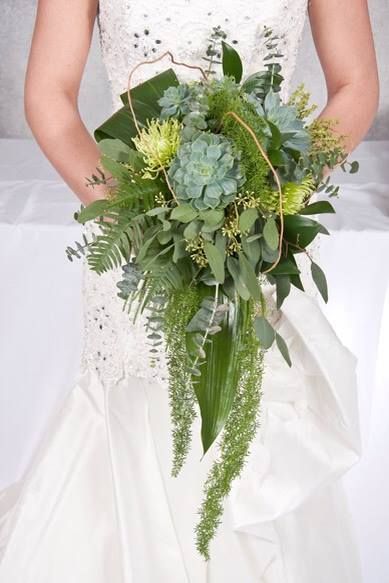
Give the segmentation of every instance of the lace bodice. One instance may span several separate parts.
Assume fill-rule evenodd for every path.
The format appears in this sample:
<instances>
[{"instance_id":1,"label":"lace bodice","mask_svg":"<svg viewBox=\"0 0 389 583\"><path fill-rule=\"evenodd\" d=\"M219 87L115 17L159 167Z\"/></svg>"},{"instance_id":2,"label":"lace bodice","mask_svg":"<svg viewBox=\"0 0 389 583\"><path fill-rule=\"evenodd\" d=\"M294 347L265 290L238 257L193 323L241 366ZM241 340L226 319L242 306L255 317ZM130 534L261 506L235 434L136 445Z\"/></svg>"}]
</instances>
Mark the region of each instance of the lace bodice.
<instances>
[{"instance_id":1,"label":"lace bodice","mask_svg":"<svg viewBox=\"0 0 389 583\"><path fill-rule=\"evenodd\" d=\"M167 50L171 51L177 60L197 65L204 64L202 60L209 42L208 40L213 27L220 26L227 35L227 42L235 46L240 54L244 63L244 74L248 75L263 68L263 41L261 37L264 26L269 27L282 38L280 48L283 54L283 74L285 78L284 91L288 90L295 66L298 49L306 14L307 0L236 0L229 2L221 0L168 0L163 3L157 0L150 0L146 3L139 4L133 0L100 0L98 18L102 51L112 91L114 106L119 104L118 96L127 88L128 73L140 61L151 60ZM134 84L165 69L168 63L161 61L138 69L134 77ZM179 77L199 75L196 71L180 68Z\"/></svg>"},{"instance_id":2,"label":"lace bodice","mask_svg":"<svg viewBox=\"0 0 389 583\"><path fill-rule=\"evenodd\" d=\"M236 46L244 63L244 74L248 75L262 68L264 55L262 34L264 26L268 26L281 37L280 48L283 54L284 93L288 91L295 65L299 44L306 15L307 0L238 0L228 3L222 0L169 0L163 4L154 0L142 4L131 0L100 0L98 21L102 51L112 91L113 109L120 107L119 95L126 89L129 71L140 61L152 59L169 49L177 60L196 65L204 64L203 59L213 27L220 26L227 35L227 42ZM111 385L126 375L157 379L162 383L166 377L166 365L162 353L156 366L149 366L152 358L145 328L145 317L140 317L136 324L132 324L128 314L123 311L123 301L118 298L116 284L120 276L120 271L98 276L86 269L84 276L85 322L84 365L95 370L105 385ZM137 70L133 80L134 85L170 66L169 62L160 61ZM195 78L196 71L181 68L176 70L180 78Z\"/></svg>"}]
</instances>

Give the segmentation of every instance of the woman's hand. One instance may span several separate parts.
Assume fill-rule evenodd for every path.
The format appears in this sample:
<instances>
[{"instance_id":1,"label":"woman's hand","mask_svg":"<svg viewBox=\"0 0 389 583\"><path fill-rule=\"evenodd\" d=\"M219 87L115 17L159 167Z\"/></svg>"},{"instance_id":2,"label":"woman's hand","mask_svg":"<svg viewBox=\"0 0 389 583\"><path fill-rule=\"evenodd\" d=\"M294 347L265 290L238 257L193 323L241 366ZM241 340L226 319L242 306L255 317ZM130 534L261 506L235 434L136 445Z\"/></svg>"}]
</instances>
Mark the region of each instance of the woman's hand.
<instances>
[{"instance_id":1,"label":"woman's hand","mask_svg":"<svg viewBox=\"0 0 389 583\"><path fill-rule=\"evenodd\" d=\"M25 87L25 106L26 118L34 135L42 150L63 178L84 204L105 196L107 189L103 186L91 187L86 186L86 179L96 172L99 160L99 150L82 121L79 113L77 104L79 89L90 46L97 9L98 0L39 0L35 27L27 71Z\"/></svg>"},{"instance_id":2,"label":"woman's hand","mask_svg":"<svg viewBox=\"0 0 389 583\"><path fill-rule=\"evenodd\" d=\"M312 32L317 51L325 76L328 94L328 102L320 117L339 120L335 130L348 138L345 145L348 152L354 149L362 139L371 125L378 107L379 89L377 66L368 10L367 0L310 0L309 11Z\"/></svg>"}]
</instances>

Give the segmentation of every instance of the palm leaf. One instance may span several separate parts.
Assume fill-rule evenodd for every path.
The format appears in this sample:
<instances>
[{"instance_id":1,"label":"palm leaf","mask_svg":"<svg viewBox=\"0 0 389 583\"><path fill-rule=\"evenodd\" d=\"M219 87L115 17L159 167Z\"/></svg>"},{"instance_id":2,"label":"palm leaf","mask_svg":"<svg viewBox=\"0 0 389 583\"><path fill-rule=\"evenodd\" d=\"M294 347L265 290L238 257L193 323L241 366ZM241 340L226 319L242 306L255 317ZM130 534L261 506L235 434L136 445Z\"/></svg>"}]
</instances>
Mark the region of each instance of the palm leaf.
<instances>
[{"instance_id":1,"label":"palm leaf","mask_svg":"<svg viewBox=\"0 0 389 583\"><path fill-rule=\"evenodd\" d=\"M178 85L178 80L175 72L171 69L167 69L161 73L142 83L132 89L131 94L132 102L137 120L141 127L144 127L149 119L158 118L161 110L158 100L167 88L174 85ZM119 139L125 144L132 145L132 138L136 136L137 132L131 112L128 105L128 98L127 93L122 93L121 98L124 106L115 113L107 120L95 130L94 135L97 142L106 139Z\"/></svg>"},{"instance_id":2,"label":"palm leaf","mask_svg":"<svg viewBox=\"0 0 389 583\"><path fill-rule=\"evenodd\" d=\"M238 355L242 348L246 332L251 324L249 314L248 303L237 296L234 302L229 301L226 296L222 296L223 303L228 303L229 308L225 315L221 331L213 335L211 340L204 345L205 361L200 365L201 376L193 376L194 386L201 413L201 435L204 455L211 446L225 425L233 404L241 373ZM209 294L209 287L204 286L203 294ZM190 350L191 334L188 334L187 342Z\"/></svg>"}]
</instances>

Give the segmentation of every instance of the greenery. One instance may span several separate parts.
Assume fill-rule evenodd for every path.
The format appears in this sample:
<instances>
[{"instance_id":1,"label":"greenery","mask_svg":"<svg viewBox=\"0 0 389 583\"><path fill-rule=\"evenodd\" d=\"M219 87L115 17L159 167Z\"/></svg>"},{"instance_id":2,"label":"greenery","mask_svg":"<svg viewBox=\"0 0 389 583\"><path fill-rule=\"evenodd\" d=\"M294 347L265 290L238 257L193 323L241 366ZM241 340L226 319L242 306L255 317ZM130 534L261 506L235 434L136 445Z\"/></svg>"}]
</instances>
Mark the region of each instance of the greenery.
<instances>
[{"instance_id":1,"label":"greenery","mask_svg":"<svg viewBox=\"0 0 389 583\"><path fill-rule=\"evenodd\" d=\"M314 110L307 91L300 86L286 103L280 98L283 79L279 38L268 28L262 33L266 52L264 69L245 78L241 58L220 26L212 30L204 59L208 66L199 81L181 83L170 68L122 95L123 107L94 132L101 151L101 166L88 182L91 188L102 183L108 188L108 197L81 208L76 217L80 223L95 222L95 234L67 250L68 259L86 257L89 267L99 274L121 268L117 283L118 295L129 309L134 304L136 314L143 310L147 318L147 335L151 345L152 365L157 359L161 345L166 351L173 444L172 473L175 477L182 468L191 445L193 420L199 411L201 419L201 438L204 453L217 444L219 455L204 486L204 497L196 530L196 547L207 560L210 556L210 544L221 520L224 500L241 473L258 426L263 360L267 349L278 349L289 366L293 366L287 344L268 320L263 285L274 285L279 310L294 287L304 290L295 256L304 253L317 236L329 234L315 216L335 211L328 201L311 201L313 193L319 190L332 197L338 189L323 177L326 169L339 165L355 173L358 164L347 165L343 138L337 133L334 122L323 119L308 121ZM324 270L311 260L311 276L325 302L329 298ZM221 67L222 75L218 76L215 67Z\"/></svg>"}]
</instances>

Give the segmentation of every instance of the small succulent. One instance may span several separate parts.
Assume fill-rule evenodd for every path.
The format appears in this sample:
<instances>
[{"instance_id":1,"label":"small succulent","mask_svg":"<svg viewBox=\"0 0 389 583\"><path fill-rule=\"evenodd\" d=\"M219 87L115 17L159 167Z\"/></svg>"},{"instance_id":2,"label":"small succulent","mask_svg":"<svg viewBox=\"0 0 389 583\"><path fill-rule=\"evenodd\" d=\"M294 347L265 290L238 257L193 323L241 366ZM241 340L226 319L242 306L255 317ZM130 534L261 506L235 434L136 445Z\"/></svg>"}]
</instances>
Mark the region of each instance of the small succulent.
<instances>
[{"instance_id":1,"label":"small succulent","mask_svg":"<svg viewBox=\"0 0 389 583\"><path fill-rule=\"evenodd\" d=\"M244 173L239 160L241 156L234 149L230 141L223 135L200 132L193 141L182 144L168 172L170 178L177 197L179 201L189 203L197 210L222 208L234 200L239 188L245 181Z\"/></svg>"},{"instance_id":2,"label":"small succulent","mask_svg":"<svg viewBox=\"0 0 389 583\"><path fill-rule=\"evenodd\" d=\"M169 87L165 90L163 95L158 101L158 103L161 107L161 118L164 119L171 117L182 117L193 112L204 115L206 114L208 108L206 95L202 89L201 85L195 84L183 83L176 86Z\"/></svg>"},{"instance_id":3,"label":"small succulent","mask_svg":"<svg viewBox=\"0 0 389 583\"><path fill-rule=\"evenodd\" d=\"M303 122L298 116L298 112L295 106L283 104L278 93L270 91L266 96L263 104L257 99L253 93L246 95L247 101L253 105L259 115L278 128L281 136L282 144L283 148L287 148L297 150L300 152L308 152L311 140L309 133L305 127ZM267 133L271 136L270 127Z\"/></svg>"},{"instance_id":4,"label":"small succulent","mask_svg":"<svg viewBox=\"0 0 389 583\"><path fill-rule=\"evenodd\" d=\"M149 121L147 127L142 129L139 135L132 139L136 148L143 156L146 166L144 174L144 178L155 178L161 169L169 166L176 154L180 144L180 134L182 126L180 122L176 119L170 119L162 121L153 119Z\"/></svg>"}]
</instances>

